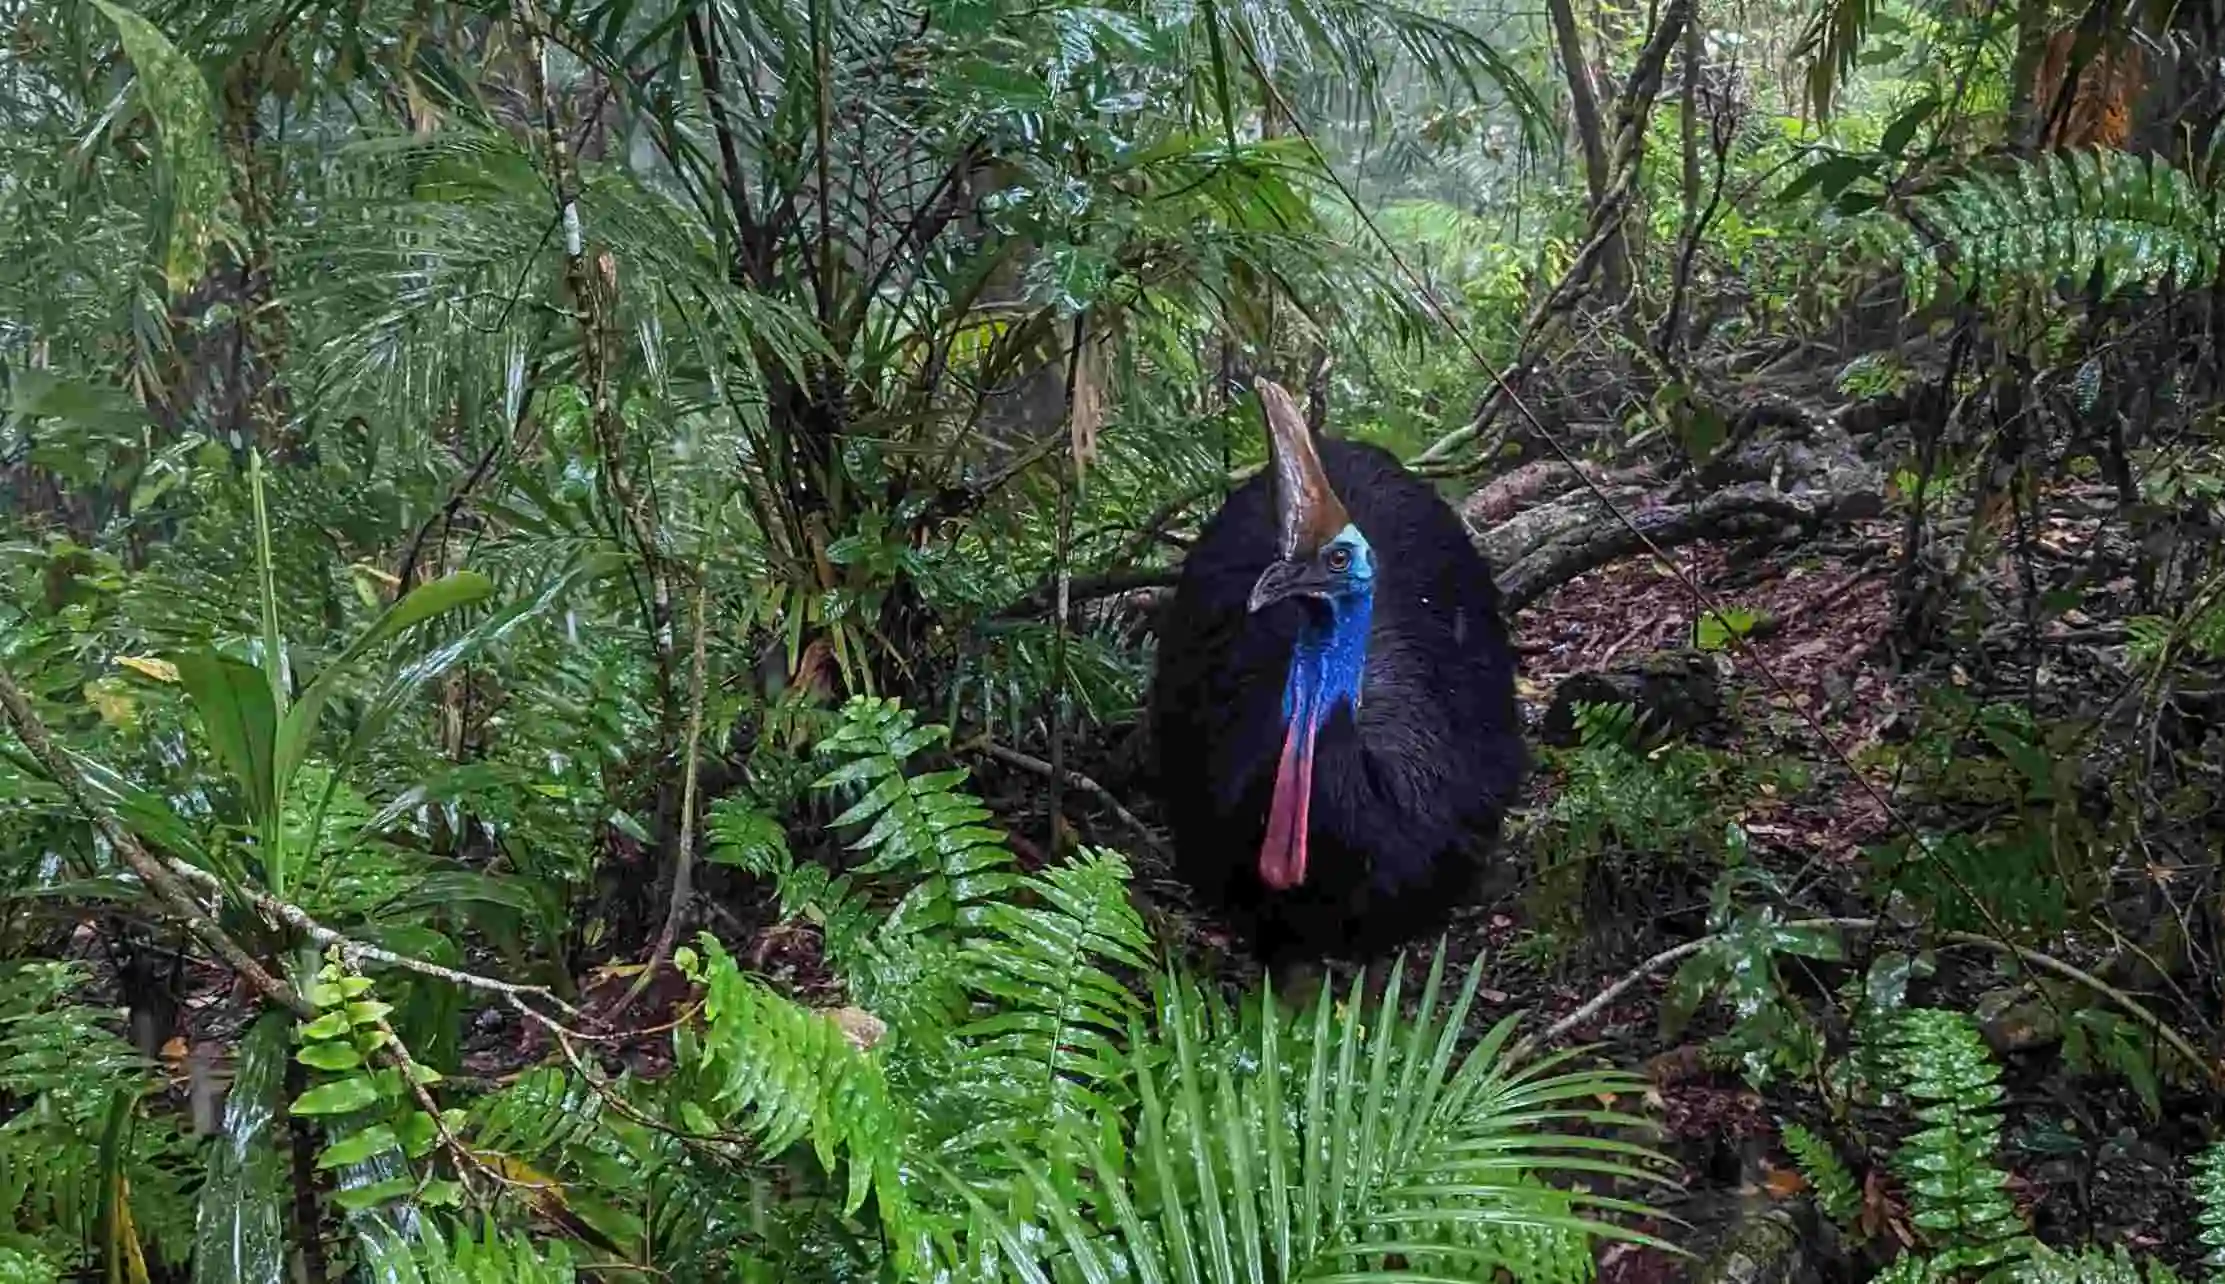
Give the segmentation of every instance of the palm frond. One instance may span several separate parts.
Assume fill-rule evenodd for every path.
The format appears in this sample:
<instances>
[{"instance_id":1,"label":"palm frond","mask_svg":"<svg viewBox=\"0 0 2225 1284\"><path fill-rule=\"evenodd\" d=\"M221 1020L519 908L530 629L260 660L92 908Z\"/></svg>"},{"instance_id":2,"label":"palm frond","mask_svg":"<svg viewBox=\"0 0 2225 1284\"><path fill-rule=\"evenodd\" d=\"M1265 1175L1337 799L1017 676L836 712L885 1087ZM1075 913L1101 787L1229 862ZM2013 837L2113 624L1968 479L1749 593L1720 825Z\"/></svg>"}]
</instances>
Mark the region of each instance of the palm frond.
<instances>
[{"instance_id":1,"label":"palm frond","mask_svg":"<svg viewBox=\"0 0 2225 1284\"><path fill-rule=\"evenodd\" d=\"M1631 1125L1601 1103L1638 1087L1627 1074L1573 1069L1573 1052L1517 1068L1506 1056L1515 1018L1502 1020L1462 1056L1458 1047L1480 974L1473 973L1448 1008L1442 1005L1442 953L1431 967L1414 1018L1400 1014L1401 960L1377 1004L1366 1000L1359 978L1341 1005L1324 991L1308 1016L1290 1022L1267 996L1239 1019L1180 979L1164 978L1158 988L1156 1023L1131 1035L1140 1113L1131 1153L1124 1159L1099 1147L1082 1190L1096 1221L1085 1221L1053 1171L1014 1156L1032 1186L1030 1205L1055 1210L1031 1226L974 1187L959 1185L978 1223L995 1234L1010 1278L1117 1277L1211 1281L1331 1279L1372 1283L1493 1279L1503 1267L1525 1280L1588 1279L1592 1235L1646 1239L1583 1211L1636 1207L1615 1197L1555 1189L1539 1179L1553 1171L1624 1180L1658 1180L1641 1146L1573 1129Z\"/></svg>"}]
</instances>

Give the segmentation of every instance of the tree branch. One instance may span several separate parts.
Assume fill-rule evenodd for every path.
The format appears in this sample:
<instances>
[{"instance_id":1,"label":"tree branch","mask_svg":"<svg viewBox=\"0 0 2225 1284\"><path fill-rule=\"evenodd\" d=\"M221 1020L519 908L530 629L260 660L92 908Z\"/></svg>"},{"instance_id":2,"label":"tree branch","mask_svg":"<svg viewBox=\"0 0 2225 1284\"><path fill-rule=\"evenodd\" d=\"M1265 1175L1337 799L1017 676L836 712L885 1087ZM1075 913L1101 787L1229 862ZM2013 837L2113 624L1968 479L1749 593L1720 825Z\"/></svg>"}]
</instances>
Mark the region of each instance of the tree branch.
<instances>
[{"instance_id":1,"label":"tree branch","mask_svg":"<svg viewBox=\"0 0 2225 1284\"><path fill-rule=\"evenodd\" d=\"M33 706L8 672L0 667L0 707L31 754L154 895L164 909L266 999L308 1020L318 1015L314 1006L256 959L203 910L170 867L153 856L130 831L93 803L79 771L62 755ZM214 883L214 877L196 869L192 871Z\"/></svg>"},{"instance_id":2,"label":"tree branch","mask_svg":"<svg viewBox=\"0 0 2225 1284\"><path fill-rule=\"evenodd\" d=\"M700 771L700 748L706 681L707 575L696 576L688 713L679 834L665 919L643 967L625 994L602 1017L613 1022L644 992L674 948L680 923L691 894L694 852L694 826Z\"/></svg>"},{"instance_id":3,"label":"tree branch","mask_svg":"<svg viewBox=\"0 0 2225 1284\"><path fill-rule=\"evenodd\" d=\"M1807 531L1873 514L1877 505L1874 490L1863 489L1787 492L1760 481L1727 487L1688 505L1668 505L1632 515L1628 524L1609 517L1554 536L1497 573L1506 613L1512 614L1574 577L1646 550L1649 542L1662 550L1705 539L1744 537L1771 533L1789 524ZM1488 545L1488 535L1475 536L1479 549Z\"/></svg>"},{"instance_id":4,"label":"tree branch","mask_svg":"<svg viewBox=\"0 0 2225 1284\"><path fill-rule=\"evenodd\" d=\"M242 899L269 921L292 928L320 946L337 947L351 964L365 959L446 981L460 987L508 996L538 998L573 1016L579 1012L545 987L508 982L439 965L347 937L319 923L304 910L249 885L228 888L216 875L175 858L156 857L136 836L93 802L80 772L64 757L26 696L4 669L0 669L0 707L31 755L157 897L159 905L266 998L307 1019L316 1017L315 1008L267 969L209 917L189 889Z\"/></svg>"},{"instance_id":5,"label":"tree branch","mask_svg":"<svg viewBox=\"0 0 2225 1284\"><path fill-rule=\"evenodd\" d=\"M1141 589L1168 587L1178 583L1179 571L1172 569L1139 569L1072 578L1067 585L1068 603L1120 594ZM997 613L996 618L1004 620L1031 618L1052 610L1058 602L1058 586L1055 579L1046 581Z\"/></svg>"}]
</instances>

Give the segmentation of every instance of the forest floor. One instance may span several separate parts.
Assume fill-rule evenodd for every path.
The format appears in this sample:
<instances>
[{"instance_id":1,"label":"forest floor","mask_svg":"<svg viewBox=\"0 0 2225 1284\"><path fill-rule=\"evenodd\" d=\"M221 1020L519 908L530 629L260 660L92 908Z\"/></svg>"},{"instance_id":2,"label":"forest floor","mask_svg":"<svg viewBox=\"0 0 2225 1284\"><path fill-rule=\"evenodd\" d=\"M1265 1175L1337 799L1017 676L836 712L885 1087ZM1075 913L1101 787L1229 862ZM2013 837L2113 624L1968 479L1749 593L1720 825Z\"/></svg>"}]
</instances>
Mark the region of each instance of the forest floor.
<instances>
[{"instance_id":1,"label":"forest floor","mask_svg":"<svg viewBox=\"0 0 2225 1284\"><path fill-rule=\"evenodd\" d=\"M1901 776L1866 752L1910 733L1929 683L1967 684L1972 678L1945 656L1909 663L1896 656L1890 581L1900 556L1898 519L1860 522L1834 539L1772 549L1701 543L1671 551L1687 577L1766 622L1735 660L1717 651L1723 711L1692 735L1733 761L1798 763L1807 779L1718 800L1749 836L1753 860L1834 913L1872 912L1863 890L1865 849L1891 836L1895 809L1909 805ZM1806 1183L1780 1141L1783 1121L1817 1123L1827 1113L1816 1085L1781 1080L1758 1092L1702 1048L1728 1021L1705 1012L1675 1039L1662 1036L1672 969L1663 968L1569 1033L1618 1064L1643 1067L1653 1086L1643 1112L1662 1127L1661 1146L1681 1164L1682 1188L1653 1202L1678 1221L1646 1227L1695 1254L1688 1260L1632 1244L1602 1249L1604 1284L1663 1284L1677 1280L1865 1278L1912 1236L1883 1153L1852 1158L1874 1175L1864 1188L1865 1245L1847 1242L1808 1206ZM2004 1157L2012 1192L2044 1239L2059 1246L2121 1244L2191 1269L2196 1253L2184 1158L2204 1141L2194 1129L2151 1116L2120 1076L2074 1074L2048 1036L2025 1041L1989 1026L2008 1088ZM1653 956L1705 933L1709 871L1626 853L1587 880L1582 933L1545 956L1520 946L1536 929L1533 898L1520 888L1473 913L1451 949L1488 967L1489 1017L1526 1008L1548 1023L1576 1009ZM1575 579L1515 619L1525 712L1540 722L1560 683L1574 675L1604 672L1691 646L1696 611L1685 581L1649 558L1633 558ZM1943 953L1923 999L1967 1010L2008 981L1990 955ZM1838 985L1848 964L1806 978L1820 997ZM1544 771L1533 779L1533 807L1545 804L1557 783ZM2094 534L2090 528L2055 532L2068 542Z\"/></svg>"}]
</instances>

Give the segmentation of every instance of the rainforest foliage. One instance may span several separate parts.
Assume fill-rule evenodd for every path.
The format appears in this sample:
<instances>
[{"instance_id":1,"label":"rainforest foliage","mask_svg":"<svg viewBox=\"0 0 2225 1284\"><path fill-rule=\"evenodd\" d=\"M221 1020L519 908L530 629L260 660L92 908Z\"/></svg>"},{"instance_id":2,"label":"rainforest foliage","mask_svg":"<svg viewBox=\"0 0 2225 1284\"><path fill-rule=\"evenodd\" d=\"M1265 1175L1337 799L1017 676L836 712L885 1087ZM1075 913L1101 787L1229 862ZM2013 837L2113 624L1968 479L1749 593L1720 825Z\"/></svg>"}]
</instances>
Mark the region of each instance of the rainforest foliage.
<instances>
[{"instance_id":1,"label":"rainforest foliage","mask_svg":"<svg viewBox=\"0 0 2225 1284\"><path fill-rule=\"evenodd\" d=\"M0 0L0 1281L1534 1281L1716 1279L2191 1281L2225 1271L2225 684L2225 11L2216 2L1436 0L566 0ZM1431 949L1279 994L1169 882L1141 718L1160 605L1197 527L1265 454L1253 375L1297 389L1316 427L1385 445L1440 485L1502 577L1538 762L1484 899Z\"/></svg>"}]
</instances>

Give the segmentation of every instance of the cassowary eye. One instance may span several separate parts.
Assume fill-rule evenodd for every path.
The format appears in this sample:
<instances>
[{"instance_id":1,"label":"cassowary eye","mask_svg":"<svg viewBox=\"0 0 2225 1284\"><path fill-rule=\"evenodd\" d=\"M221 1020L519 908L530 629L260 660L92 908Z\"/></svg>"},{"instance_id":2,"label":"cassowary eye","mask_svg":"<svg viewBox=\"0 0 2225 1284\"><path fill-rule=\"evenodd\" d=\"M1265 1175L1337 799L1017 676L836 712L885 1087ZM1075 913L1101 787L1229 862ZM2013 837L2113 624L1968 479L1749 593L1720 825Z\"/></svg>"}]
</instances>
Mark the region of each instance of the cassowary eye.
<instances>
[{"instance_id":1,"label":"cassowary eye","mask_svg":"<svg viewBox=\"0 0 2225 1284\"><path fill-rule=\"evenodd\" d=\"M1349 549L1340 546L1332 548L1328 553L1326 559L1326 565L1331 572L1342 573L1349 569L1352 559L1352 555Z\"/></svg>"}]
</instances>

